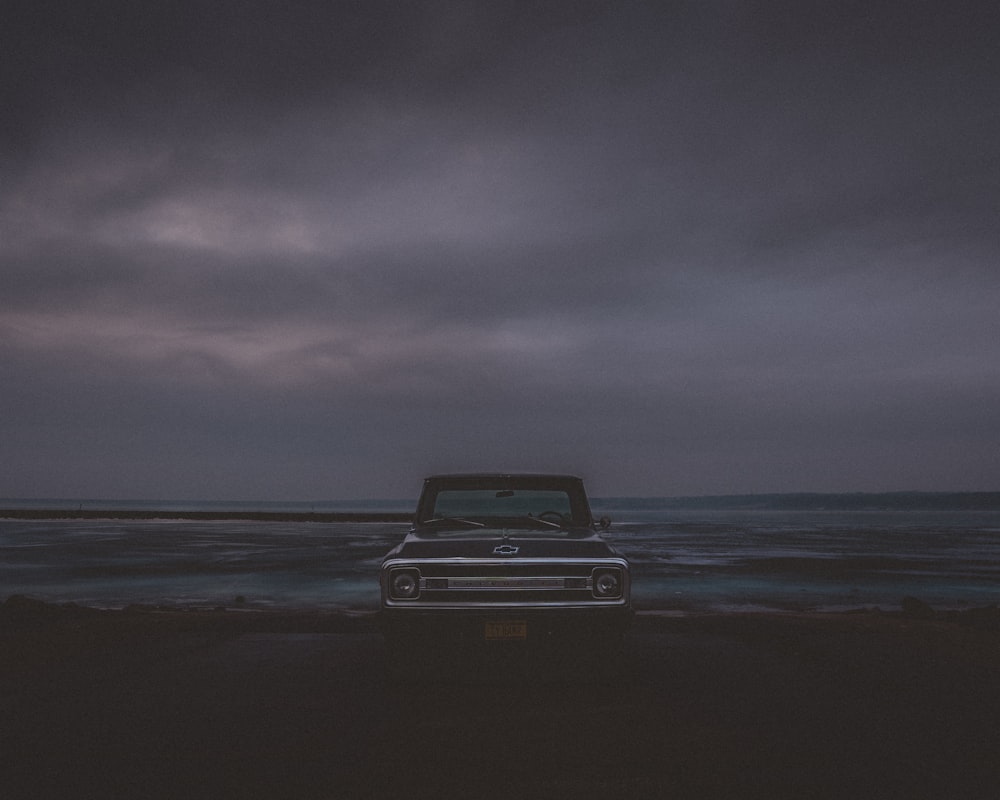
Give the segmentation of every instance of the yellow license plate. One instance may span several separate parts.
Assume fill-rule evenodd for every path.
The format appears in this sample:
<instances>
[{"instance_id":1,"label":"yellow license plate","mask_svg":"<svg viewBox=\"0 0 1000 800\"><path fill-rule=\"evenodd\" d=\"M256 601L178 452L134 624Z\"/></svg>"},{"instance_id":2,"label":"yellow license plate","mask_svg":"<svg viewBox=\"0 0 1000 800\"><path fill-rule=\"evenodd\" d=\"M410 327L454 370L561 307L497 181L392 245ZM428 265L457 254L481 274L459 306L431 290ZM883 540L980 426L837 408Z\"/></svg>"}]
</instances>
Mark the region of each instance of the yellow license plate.
<instances>
[{"instance_id":1,"label":"yellow license plate","mask_svg":"<svg viewBox=\"0 0 1000 800\"><path fill-rule=\"evenodd\" d=\"M525 640L527 637L527 622L523 620L518 621L487 621L485 624L485 639L490 641L497 640Z\"/></svg>"}]
</instances>

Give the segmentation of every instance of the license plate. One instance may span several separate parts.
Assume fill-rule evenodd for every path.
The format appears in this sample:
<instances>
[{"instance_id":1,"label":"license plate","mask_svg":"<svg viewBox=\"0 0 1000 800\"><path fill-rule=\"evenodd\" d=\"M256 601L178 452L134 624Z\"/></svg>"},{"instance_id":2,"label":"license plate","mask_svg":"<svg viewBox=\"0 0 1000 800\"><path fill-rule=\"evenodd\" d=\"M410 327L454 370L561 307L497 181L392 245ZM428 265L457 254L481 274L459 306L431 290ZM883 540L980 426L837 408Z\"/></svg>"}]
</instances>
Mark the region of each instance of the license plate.
<instances>
[{"instance_id":1,"label":"license plate","mask_svg":"<svg viewBox=\"0 0 1000 800\"><path fill-rule=\"evenodd\" d=\"M523 620L518 621L487 621L485 624L485 639L490 641L499 640L525 640L527 637L527 622Z\"/></svg>"}]
</instances>

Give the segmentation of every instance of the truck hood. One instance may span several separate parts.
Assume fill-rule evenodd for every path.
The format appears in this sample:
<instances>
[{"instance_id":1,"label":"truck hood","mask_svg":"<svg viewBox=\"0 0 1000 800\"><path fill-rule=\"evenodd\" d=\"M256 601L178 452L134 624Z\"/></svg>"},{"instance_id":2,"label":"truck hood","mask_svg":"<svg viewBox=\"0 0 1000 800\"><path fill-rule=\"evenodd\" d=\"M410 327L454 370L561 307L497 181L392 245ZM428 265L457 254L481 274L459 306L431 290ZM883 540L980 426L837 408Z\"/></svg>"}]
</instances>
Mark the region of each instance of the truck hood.
<instances>
[{"instance_id":1,"label":"truck hood","mask_svg":"<svg viewBox=\"0 0 1000 800\"><path fill-rule=\"evenodd\" d=\"M390 553L386 558L461 558L506 560L528 558L598 558L618 556L617 551L597 534L586 529L548 534L543 531L477 529L473 531L415 531L410 533L399 546Z\"/></svg>"}]
</instances>

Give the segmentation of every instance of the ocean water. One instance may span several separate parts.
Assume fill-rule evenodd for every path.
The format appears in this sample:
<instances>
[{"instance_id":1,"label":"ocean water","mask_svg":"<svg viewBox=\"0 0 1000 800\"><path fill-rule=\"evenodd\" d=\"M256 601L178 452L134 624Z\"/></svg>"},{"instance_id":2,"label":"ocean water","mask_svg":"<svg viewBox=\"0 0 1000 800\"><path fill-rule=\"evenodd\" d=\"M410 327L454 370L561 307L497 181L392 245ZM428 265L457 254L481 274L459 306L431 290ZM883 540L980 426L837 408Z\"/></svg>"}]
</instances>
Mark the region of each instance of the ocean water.
<instances>
[{"instance_id":1,"label":"ocean water","mask_svg":"<svg viewBox=\"0 0 1000 800\"><path fill-rule=\"evenodd\" d=\"M634 512L618 508L610 538L632 560L634 573L633 597L638 608L681 611L734 610L838 611L863 608L898 609L903 597L913 596L939 609L958 610L1000 603L1000 514L996 511L748 511Z\"/></svg>"},{"instance_id":2,"label":"ocean water","mask_svg":"<svg viewBox=\"0 0 1000 800\"><path fill-rule=\"evenodd\" d=\"M686 510L594 501L595 514L608 514L614 521L606 536L633 564L633 598L639 611L684 612L731 610L842 610L860 608L898 609L903 596L914 596L941 610L979 607L1000 603L1000 511L866 511ZM0 600L17 593L52 602L118 609L132 604L200 608L376 610L378 606L378 567L381 557L406 535L406 523L263 522L232 520L40 520L0 519ZM345 504L211 504L157 503L158 509L233 511L240 510L347 511ZM387 501L349 510L399 511L413 506L404 501ZM151 504L89 502L83 508L151 508Z\"/></svg>"}]
</instances>

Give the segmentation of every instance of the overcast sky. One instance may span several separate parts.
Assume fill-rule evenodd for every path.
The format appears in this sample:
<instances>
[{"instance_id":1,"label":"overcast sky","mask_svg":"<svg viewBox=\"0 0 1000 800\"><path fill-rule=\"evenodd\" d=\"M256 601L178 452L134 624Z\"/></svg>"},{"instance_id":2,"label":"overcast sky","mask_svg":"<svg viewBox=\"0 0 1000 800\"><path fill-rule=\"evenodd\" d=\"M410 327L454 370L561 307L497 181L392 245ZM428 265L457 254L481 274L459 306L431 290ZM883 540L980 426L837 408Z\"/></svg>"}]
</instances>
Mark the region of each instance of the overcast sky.
<instances>
[{"instance_id":1,"label":"overcast sky","mask_svg":"<svg viewBox=\"0 0 1000 800\"><path fill-rule=\"evenodd\" d=\"M1000 482L1000 16L988 2L483 2L5 2L0 27L0 497L309 500L415 496L425 473L464 470L558 470L584 475L594 495L682 495L798 491L998 490Z\"/></svg>"}]
</instances>

